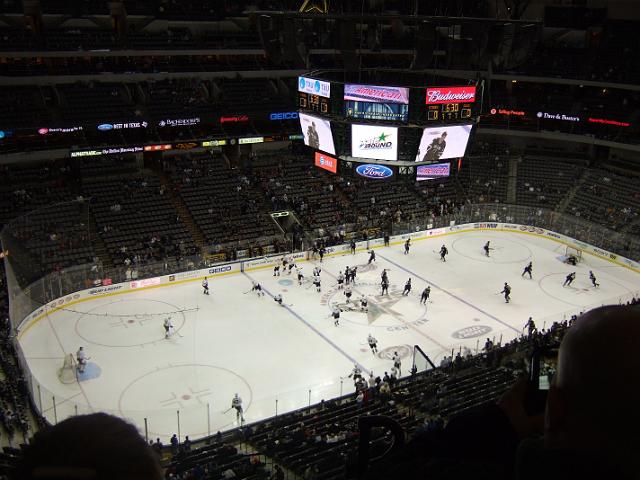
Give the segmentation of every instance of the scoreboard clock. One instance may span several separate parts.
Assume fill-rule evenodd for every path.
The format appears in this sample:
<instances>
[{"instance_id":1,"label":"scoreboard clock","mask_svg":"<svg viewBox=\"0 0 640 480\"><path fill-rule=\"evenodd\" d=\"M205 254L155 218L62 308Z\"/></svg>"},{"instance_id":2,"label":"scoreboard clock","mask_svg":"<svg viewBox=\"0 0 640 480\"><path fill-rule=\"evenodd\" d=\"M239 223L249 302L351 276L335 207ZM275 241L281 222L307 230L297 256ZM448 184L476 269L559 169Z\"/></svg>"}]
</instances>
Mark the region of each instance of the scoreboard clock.
<instances>
[{"instance_id":1,"label":"scoreboard clock","mask_svg":"<svg viewBox=\"0 0 640 480\"><path fill-rule=\"evenodd\" d=\"M319 95L312 94L305 92L299 92L298 104L301 109L312 112L322 113L326 114L330 112L329 103L329 98Z\"/></svg>"},{"instance_id":2,"label":"scoreboard clock","mask_svg":"<svg viewBox=\"0 0 640 480\"><path fill-rule=\"evenodd\" d=\"M472 116L472 112L473 104L469 103L446 103L448 104L427 105L427 121L432 122L441 122L463 120L470 119Z\"/></svg>"}]
</instances>

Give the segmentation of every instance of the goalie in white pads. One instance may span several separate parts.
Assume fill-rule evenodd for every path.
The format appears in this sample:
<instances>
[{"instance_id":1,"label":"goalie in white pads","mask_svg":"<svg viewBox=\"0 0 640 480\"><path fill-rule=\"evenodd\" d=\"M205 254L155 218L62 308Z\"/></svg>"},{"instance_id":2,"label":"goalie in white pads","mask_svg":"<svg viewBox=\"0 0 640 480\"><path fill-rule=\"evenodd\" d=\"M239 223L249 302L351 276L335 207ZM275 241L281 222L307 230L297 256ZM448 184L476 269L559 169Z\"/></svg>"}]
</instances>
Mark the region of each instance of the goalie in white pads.
<instances>
[{"instance_id":1,"label":"goalie in white pads","mask_svg":"<svg viewBox=\"0 0 640 480\"><path fill-rule=\"evenodd\" d=\"M84 350L83 347L79 347L79 349L76 354L77 366L78 371L82 374L85 370L86 365L88 359Z\"/></svg>"}]
</instances>

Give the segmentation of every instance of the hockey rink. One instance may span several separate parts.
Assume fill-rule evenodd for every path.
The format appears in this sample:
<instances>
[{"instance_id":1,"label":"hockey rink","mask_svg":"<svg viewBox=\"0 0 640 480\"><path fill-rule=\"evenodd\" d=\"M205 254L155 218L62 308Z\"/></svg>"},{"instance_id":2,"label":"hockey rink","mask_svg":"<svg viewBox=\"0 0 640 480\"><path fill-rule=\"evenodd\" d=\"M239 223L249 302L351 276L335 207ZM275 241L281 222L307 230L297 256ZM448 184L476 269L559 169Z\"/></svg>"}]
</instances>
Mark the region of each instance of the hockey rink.
<instances>
[{"instance_id":1,"label":"hockey rink","mask_svg":"<svg viewBox=\"0 0 640 480\"><path fill-rule=\"evenodd\" d=\"M131 420L151 438L160 437L165 443L174 432L195 438L239 425L234 411L230 410L233 393L239 393L244 403L246 423L255 421L353 391L353 382L347 377L355 364L380 376L392 367L391 356L395 350L403 357L402 374L406 375L411 367L413 346L418 345L436 364L453 350L482 348L487 337L505 342L521 334L530 315L540 329L582 310L606 304L624 302L640 292L640 275L631 270L583 252L582 262L574 268L562 262L566 246L549 239L526 234L486 231L469 231L416 241L405 256L402 242L376 249L377 260L369 266L367 251L326 257L323 263L308 261L300 263L307 280L299 287L294 272L274 277L271 268L210 279L210 296L203 295L199 280L89 299L33 322L20 331L19 340L30 368L40 386L36 403L51 422L74 414L101 411L113 413ZM369 312L347 309L342 291L337 289L336 275L347 266L359 266L353 297L368 296ZM91 359L79 382L63 385L56 376L65 354L74 353L82 345ZM315 264L321 266L322 292L318 293L310 281ZM380 275L387 268L391 285L387 296L380 296ZM164 338L163 320L170 316L176 332L168 339ZM366 342L369 332L378 339L379 354L373 355ZM329 316L334 304L344 309L338 327ZM262 298L249 291L252 279L261 283L266 294ZM425 307L419 303L421 291L430 284L432 297ZM509 305L500 292L506 281L513 287ZM574 270L578 276L571 287L562 287L566 275ZM446 262L441 262L437 252L444 242L450 251ZM533 261L533 279L520 276L527 262ZM413 288L409 296L401 295L405 283L411 277ZM485 257L482 247L487 240L491 240L491 257ZM593 288L587 274L592 269L600 285ZM278 292L284 299L282 307L272 300Z\"/></svg>"}]
</instances>

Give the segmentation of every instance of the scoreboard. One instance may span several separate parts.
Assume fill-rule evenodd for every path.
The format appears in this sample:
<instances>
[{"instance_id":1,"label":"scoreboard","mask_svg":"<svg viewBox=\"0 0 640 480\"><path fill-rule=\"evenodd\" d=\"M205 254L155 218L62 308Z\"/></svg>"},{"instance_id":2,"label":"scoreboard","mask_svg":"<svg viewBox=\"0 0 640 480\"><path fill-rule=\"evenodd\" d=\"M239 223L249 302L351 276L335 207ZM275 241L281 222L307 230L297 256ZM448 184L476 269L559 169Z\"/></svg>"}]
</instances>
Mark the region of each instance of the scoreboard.
<instances>
[{"instance_id":1,"label":"scoreboard","mask_svg":"<svg viewBox=\"0 0 640 480\"><path fill-rule=\"evenodd\" d=\"M473 108L476 101L476 86L462 86L460 87L431 87L426 90L426 102L427 114L426 119L428 123L440 122L445 123L471 119L473 115Z\"/></svg>"},{"instance_id":2,"label":"scoreboard","mask_svg":"<svg viewBox=\"0 0 640 480\"><path fill-rule=\"evenodd\" d=\"M428 105L427 108L427 122L445 122L472 119L472 113L473 103L446 103L448 104Z\"/></svg>"},{"instance_id":3,"label":"scoreboard","mask_svg":"<svg viewBox=\"0 0 640 480\"><path fill-rule=\"evenodd\" d=\"M302 110L313 112L322 113L326 114L330 113L329 102L329 98L318 95L305 92L299 92L298 105Z\"/></svg>"}]
</instances>

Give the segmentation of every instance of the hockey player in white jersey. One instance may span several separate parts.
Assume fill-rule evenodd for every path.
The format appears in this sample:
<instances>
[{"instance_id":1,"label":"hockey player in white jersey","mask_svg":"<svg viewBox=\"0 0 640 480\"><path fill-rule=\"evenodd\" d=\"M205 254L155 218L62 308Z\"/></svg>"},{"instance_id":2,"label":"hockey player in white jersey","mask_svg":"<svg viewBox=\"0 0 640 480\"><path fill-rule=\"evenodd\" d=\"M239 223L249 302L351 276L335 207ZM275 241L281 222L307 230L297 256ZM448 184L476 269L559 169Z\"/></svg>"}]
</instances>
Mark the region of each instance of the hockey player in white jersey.
<instances>
[{"instance_id":1,"label":"hockey player in white jersey","mask_svg":"<svg viewBox=\"0 0 640 480\"><path fill-rule=\"evenodd\" d=\"M364 294L362 296L361 294L360 303L361 311L363 312L367 312L368 310L368 301Z\"/></svg>"},{"instance_id":2,"label":"hockey player in white jersey","mask_svg":"<svg viewBox=\"0 0 640 480\"><path fill-rule=\"evenodd\" d=\"M304 276L302 272L302 267L296 267L297 276L298 284L301 285L304 278Z\"/></svg>"},{"instance_id":3,"label":"hockey player in white jersey","mask_svg":"<svg viewBox=\"0 0 640 480\"><path fill-rule=\"evenodd\" d=\"M280 295L279 293L274 296L274 301L280 305L281 307L283 304L283 300L281 294Z\"/></svg>"},{"instance_id":4,"label":"hockey player in white jersey","mask_svg":"<svg viewBox=\"0 0 640 480\"><path fill-rule=\"evenodd\" d=\"M398 376L402 375L401 374L401 360L399 355L397 351L395 351L393 355L392 359L394 363L394 367L398 370Z\"/></svg>"},{"instance_id":5,"label":"hockey player in white jersey","mask_svg":"<svg viewBox=\"0 0 640 480\"><path fill-rule=\"evenodd\" d=\"M171 334L171 330L173 327L171 320L168 316L167 318L165 318L163 325L165 332L165 339L167 339L169 338Z\"/></svg>"},{"instance_id":6,"label":"hockey player in white jersey","mask_svg":"<svg viewBox=\"0 0 640 480\"><path fill-rule=\"evenodd\" d=\"M252 291L254 292L260 297L264 296L264 293L260 284L254 281L252 283Z\"/></svg>"},{"instance_id":7,"label":"hockey player in white jersey","mask_svg":"<svg viewBox=\"0 0 640 480\"><path fill-rule=\"evenodd\" d=\"M375 354L378 352L377 347L377 339L375 339L370 333L367 338L367 342L373 354Z\"/></svg>"},{"instance_id":8,"label":"hockey player in white jersey","mask_svg":"<svg viewBox=\"0 0 640 480\"><path fill-rule=\"evenodd\" d=\"M207 278L205 276L202 282L203 294L209 295L209 286Z\"/></svg>"},{"instance_id":9,"label":"hockey player in white jersey","mask_svg":"<svg viewBox=\"0 0 640 480\"><path fill-rule=\"evenodd\" d=\"M352 290L352 286L349 284L347 284L344 289L344 293L346 297L346 302L349 303L351 302Z\"/></svg>"},{"instance_id":10,"label":"hockey player in white jersey","mask_svg":"<svg viewBox=\"0 0 640 480\"><path fill-rule=\"evenodd\" d=\"M340 271L337 277L337 279L338 289L342 289L344 285L345 278L343 273Z\"/></svg>"},{"instance_id":11,"label":"hockey player in white jersey","mask_svg":"<svg viewBox=\"0 0 640 480\"><path fill-rule=\"evenodd\" d=\"M314 276L313 279L313 283L316 288L317 292L321 292L321 281L320 276Z\"/></svg>"},{"instance_id":12,"label":"hockey player in white jersey","mask_svg":"<svg viewBox=\"0 0 640 480\"><path fill-rule=\"evenodd\" d=\"M320 267L316 266L314 268L312 273L314 277L316 276L320 276L321 271L322 271Z\"/></svg>"},{"instance_id":13,"label":"hockey player in white jersey","mask_svg":"<svg viewBox=\"0 0 640 480\"><path fill-rule=\"evenodd\" d=\"M235 393L235 394L232 400L231 407L232 408L236 410L236 415L237 419L244 423L242 400L238 393Z\"/></svg>"}]
</instances>

